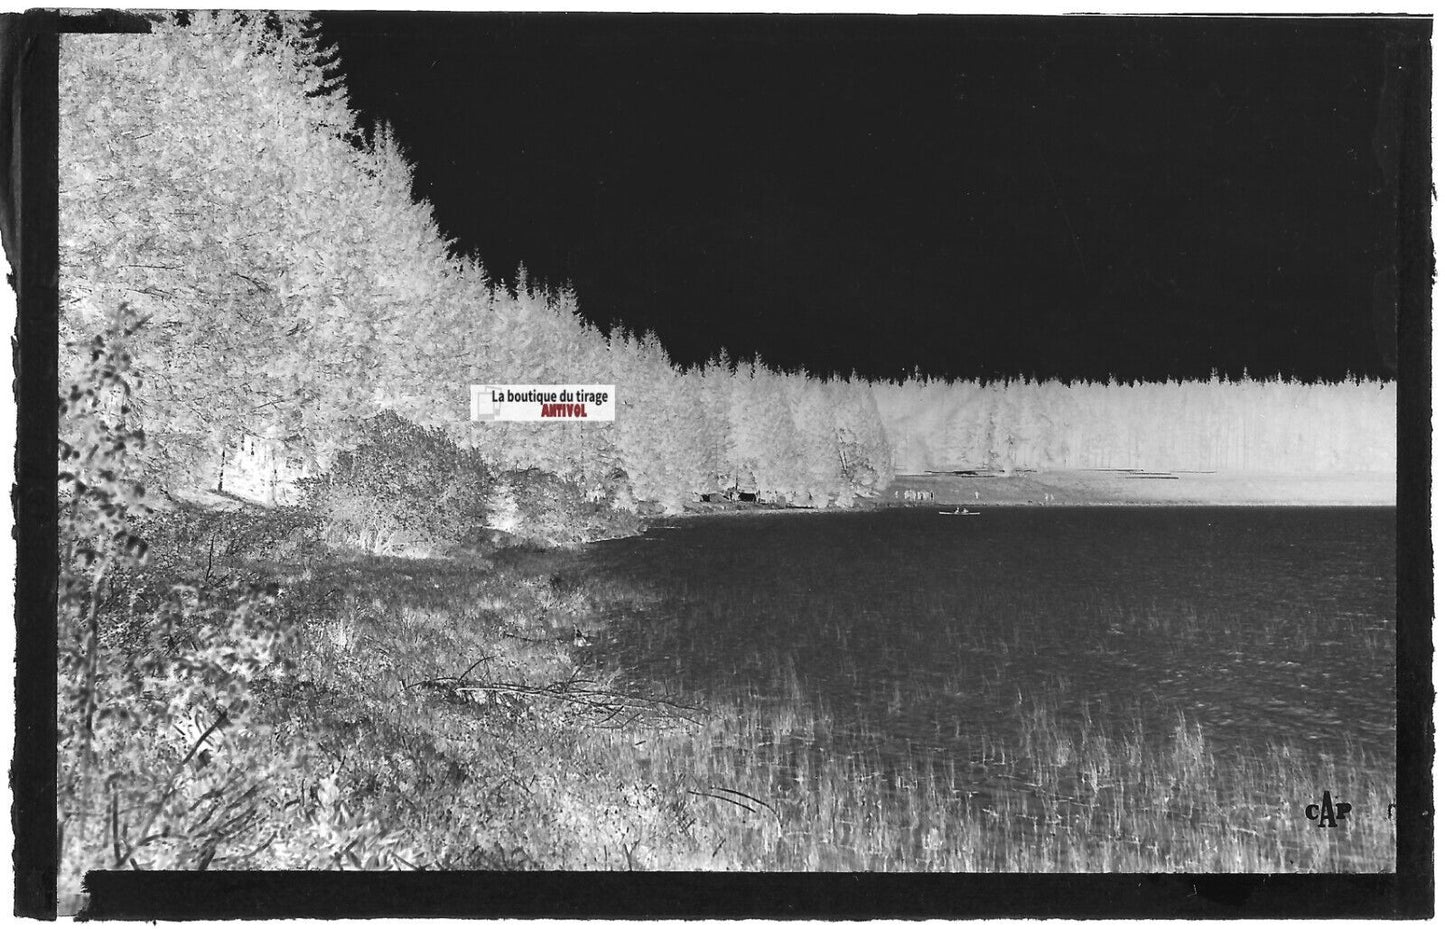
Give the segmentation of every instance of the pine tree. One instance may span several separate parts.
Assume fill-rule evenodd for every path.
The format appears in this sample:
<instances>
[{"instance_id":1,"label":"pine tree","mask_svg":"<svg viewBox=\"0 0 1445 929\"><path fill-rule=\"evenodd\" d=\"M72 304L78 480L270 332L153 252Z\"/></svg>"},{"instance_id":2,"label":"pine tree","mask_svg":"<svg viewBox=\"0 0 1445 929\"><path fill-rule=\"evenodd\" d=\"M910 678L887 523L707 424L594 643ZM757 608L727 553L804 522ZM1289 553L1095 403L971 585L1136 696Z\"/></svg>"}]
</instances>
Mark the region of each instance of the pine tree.
<instances>
[{"instance_id":1,"label":"pine tree","mask_svg":"<svg viewBox=\"0 0 1445 929\"><path fill-rule=\"evenodd\" d=\"M133 348L142 384L136 399L159 449L226 445L245 434L328 435L374 407L375 387L365 373L380 371L404 332L395 310L416 298L414 289L398 288L389 268L413 268L435 228L411 200L409 189L377 175L375 154L356 150L345 95L332 86L301 18L202 13L185 26L159 22L151 35L66 36L61 78L61 265L65 331L76 336L95 329L104 309L122 295L152 320L147 337ZM152 465L173 474L198 466L194 461L159 460Z\"/></svg>"},{"instance_id":2,"label":"pine tree","mask_svg":"<svg viewBox=\"0 0 1445 929\"><path fill-rule=\"evenodd\" d=\"M619 382L619 391L625 386L627 394L618 412L618 441L622 464L629 476L632 493L638 501L656 501L670 511L680 509L686 491L680 463L685 432L679 425L675 375L656 337L650 333L635 342L624 333L614 336L612 343L626 373Z\"/></svg>"},{"instance_id":3,"label":"pine tree","mask_svg":"<svg viewBox=\"0 0 1445 929\"><path fill-rule=\"evenodd\" d=\"M756 474L760 499L778 502L803 503L807 500L806 467L791 413L784 377L763 367L760 359L755 362L754 376L751 382L751 414L754 418L758 443Z\"/></svg>"},{"instance_id":4,"label":"pine tree","mask_svg":"<svg viewBox=\"0 0 1445 929\"><path fill-rule=\"evenodd\" d=\"M712 470L707 493L721 492L736 485L736 476L733 467L737 455L729 417L731 374L729 363L725 354L709 361L700 372L704 415L707 426L704 441L706 445L706 458Z\"/></svg>"},{"instance_id":5,"label":"pine tree","mask_svg":"<svg viewBox=\"0 0 1445 929\"><path fill-rule=\"evenodd\" d=\"M790 410L796 438L796 450L798 461L793 498L816 507L827 507L842 495L846 484L836 439L833 410L822 382L800 373L785 379Z\"/></svg>"},{"instance_id":6,"label":"pine tree","mask_svg":"<svg viewBox=\"0 0 1445 929\"><path fill-rule=\"evenodd\" d=\"M891 451L871 385L863 381L834 379L829 382L834 419L835 442L849 497L857 495L872 496L892 480Z\"/></svg>"},{"instance_id":7,"label":"pine tree","mask_svg":"<svg viewBox=\"0 0 1445 929\"><path fill-rule=\"evenodd\" d=\"M768 438L764 424L758 416L758 409L767 402L758 383L759 368L755 361L736 366L729 378L728 405L729 434L732 438L726 469L734 478L734 492L754 494L759 491L760 472L764 469L763 460L768 454L767 444Z\"/></svg>"}]
</instances>

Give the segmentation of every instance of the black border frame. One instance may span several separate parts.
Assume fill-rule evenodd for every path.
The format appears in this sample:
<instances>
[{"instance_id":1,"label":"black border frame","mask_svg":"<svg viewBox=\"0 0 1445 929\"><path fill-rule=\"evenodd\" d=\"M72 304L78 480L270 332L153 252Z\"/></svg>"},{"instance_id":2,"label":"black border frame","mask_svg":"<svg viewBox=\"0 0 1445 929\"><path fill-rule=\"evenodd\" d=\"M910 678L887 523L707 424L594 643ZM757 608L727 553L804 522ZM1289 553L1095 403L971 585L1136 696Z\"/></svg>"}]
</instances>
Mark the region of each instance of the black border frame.
<instances>
[{"instance_id":1,"label":"black border frame","mask_svg":"<svg viewBox=\"0 0 1445 929\"><path fill-rule=\"evenodd\" d=\"M1399 815L1397 873L1388 875L1011 875L484 873L92 872L87 879L89 918L158 919L300 917L895 918L964 917L1426 917L1434 914L1431 684L1433 587L1430 529L1430 304L1434 265L1431 249L1430 44L1433 22L1429 17L1357 17L1371 22L1400 71L1399 204L1400 276L1397 489L1398 598L1397 679L1397 796ZM17 548L16 617L16 739L12 767L16 915L56 917L56 640L54 635L56 522L57 190L58 34L147 31L143 18L123 12L64 17L45 10L0 18L0 90L5 106L0 118L18 142L7 173L13 211L5 217L7 244L20 250L13 283L19 295L14 354L18 405L14 536Z\"/></svg>"}]
</instances>

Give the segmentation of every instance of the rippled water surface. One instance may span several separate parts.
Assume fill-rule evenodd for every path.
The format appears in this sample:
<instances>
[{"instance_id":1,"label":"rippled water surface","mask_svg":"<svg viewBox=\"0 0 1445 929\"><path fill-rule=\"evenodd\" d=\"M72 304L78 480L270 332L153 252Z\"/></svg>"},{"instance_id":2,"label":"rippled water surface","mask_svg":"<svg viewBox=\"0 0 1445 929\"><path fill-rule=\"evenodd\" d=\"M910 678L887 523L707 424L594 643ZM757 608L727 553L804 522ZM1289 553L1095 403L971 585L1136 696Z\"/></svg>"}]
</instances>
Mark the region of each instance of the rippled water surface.
<instances>
[{"instance_id":1,"label":"rippled water surface","mask_svg":"<svg viewBox=\"0 0 1445 929\"><path fill-rule=\"evenodd\" d=\"M657 591L657 600L614 619L599 648L637 678L699 696L771 700L803 693L868 744L837 745L836 751L966 756L985 738L1006 741L1017 725L1019 705L1043 699L1063 718L1137 727L1162 740L1182 714L1199 723L1215 752L1253 751L1285 740L1330 755L1350 744L1385 760L1394 757L1395 516L1392 508L994 508L975 518L948 518L933 510L699 518L652 530L646 537L597 545L588 557L595 571L625 575Z\"/></svg>"}]
</instances>

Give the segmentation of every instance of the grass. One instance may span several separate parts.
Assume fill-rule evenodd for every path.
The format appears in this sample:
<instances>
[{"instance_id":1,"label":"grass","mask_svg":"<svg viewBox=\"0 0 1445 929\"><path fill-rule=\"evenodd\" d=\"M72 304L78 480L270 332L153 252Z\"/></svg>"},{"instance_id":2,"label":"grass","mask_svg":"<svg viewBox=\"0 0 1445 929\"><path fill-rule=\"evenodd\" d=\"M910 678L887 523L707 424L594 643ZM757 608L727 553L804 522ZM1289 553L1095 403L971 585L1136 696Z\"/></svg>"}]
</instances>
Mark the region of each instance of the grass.
<instances>
[{"instance_id":1,"label":"grass","mask_svg":"<svg viewBox=\"0 0 1445 929\"><path fill-rule=\"evenodd\" d=\"M649 773L667 783L691 784L705 811L719 862L731 867L790 870L1087 871L1175 871L1226 872L1394 870L1394 823L1384 813L1394 788L1367 775L1378 766L1359 754L1340 762L1306 760L1297 749L1275 745L1239 762L1218 764L1198 728L1181 717L1162 752L1150 750L1143 731L1113 738L1094 726L1072 731L1044 704L1020 711L1018 745L984 741L968 761L833 754L837 722L821 710L753 704L710 716L700 731L651 740ZM1303 815L1307 799L1319 800L1320 785L1334 785L1334 796L1354 798L1353 820L1337 829L1320 828Z\"/></svg>"},{"instance_id":2,"label":"grass","mask_svg":"<svg viewBox=\"0 0 1445 929\"><path fill-rule=\"evenodd\" d=\"M1007 736L954 719L954 735L971 746L966 754L878 749L889 740L885 722L836 717L785 653L770 657L769 684L741 697L699 705L674 693L638 690L584 645L613 616L663 605L654 591L617 573L590 572L575 553L508 550L438 559L392 559L311 547L275 560L236 558L224 572L270 580L286 632L275 667L251 681L252 714L246 727L155 742L177 757L203 740L213 771L238 771L231 780L186 782L193 809L219 790L227 829L185 819L148 850L206 840L204 853L137 860L137 865L260 868L645 869L1045 871L1301 871L1392 870L1395 823L1382 813L1393 795L1392 767L1355 749L1332 759L1313 756L1296 745L1272 744L1252 754L1216 754L1195 722L1180 714L1166 733L1148 732L1142 715L1071 719L1057 704L1068 688L1019 694ZM1320 829L1302 815L1324 788L1354 804L1353 817L1337 829ZM68 874L106 864L93 836L69 849ZM264 754L292 760L264 777L246 778L248 759ZM891 700L898 706L929 698L928 686L897 684ZM173 730L173 719L138 720L136 737ZM1179 616L1165 632L1193 629L1199 617ZM1013 637L993 649L1028 648L1027 637ZM184 576L186 559L175 553L172 571ZM120 591L114 603L143 602Z\"/></svg>"}]
</instances>

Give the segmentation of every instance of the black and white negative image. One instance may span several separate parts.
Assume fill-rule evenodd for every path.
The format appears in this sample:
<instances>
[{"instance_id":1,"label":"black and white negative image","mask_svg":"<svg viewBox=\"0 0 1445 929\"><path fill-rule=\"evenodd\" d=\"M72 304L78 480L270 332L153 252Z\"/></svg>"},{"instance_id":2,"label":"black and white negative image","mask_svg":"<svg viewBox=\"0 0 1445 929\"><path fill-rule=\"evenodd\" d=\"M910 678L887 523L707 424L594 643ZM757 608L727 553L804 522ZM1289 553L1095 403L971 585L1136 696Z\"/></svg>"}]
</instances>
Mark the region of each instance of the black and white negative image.
<instances>
[{"instance_id":1,"label":"black and white negative image","mask_svg":"<svg viewBox=\"0 0 1445 929\"><path fill-rule=\"evenodd\" d=\"M1390 873L1397 869L1397 320L1411 243L1399 230L1417 189L1400 179L1423 76L1404 65L1429 34L1400 19L288 13L117 13L126 30L59 36L60 527L58 801L62 909L90 870L379 870ZM537 416L474 416L474 387L543 400ZM616 411L590 417L579 384L605 387Z\"/></svg>"}]
</instances>

